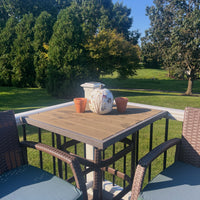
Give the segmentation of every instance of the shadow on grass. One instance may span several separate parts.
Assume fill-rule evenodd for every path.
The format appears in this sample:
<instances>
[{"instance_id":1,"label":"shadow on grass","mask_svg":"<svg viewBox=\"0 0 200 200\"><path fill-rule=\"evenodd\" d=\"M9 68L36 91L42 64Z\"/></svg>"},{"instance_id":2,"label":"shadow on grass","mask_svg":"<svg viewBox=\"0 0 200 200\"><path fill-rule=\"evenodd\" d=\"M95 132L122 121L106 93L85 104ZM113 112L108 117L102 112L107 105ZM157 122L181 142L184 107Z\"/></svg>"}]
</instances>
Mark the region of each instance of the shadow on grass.
<instances>
[{"instance_id":1,"label":"shadow on grass","mask_svg":"<svg viewBox=\"0 0 200 200\"><path fill-rule=\"evenodd\" d=\"M114 97L119 97L119 96L123 97L123 96L127 97L146 96L180 96L183 94L179 93L170 93L156 92L140 91L136 92L138 91L125 89L123 90L111 89L112 92Z\"/></svg>"}]
</instances>

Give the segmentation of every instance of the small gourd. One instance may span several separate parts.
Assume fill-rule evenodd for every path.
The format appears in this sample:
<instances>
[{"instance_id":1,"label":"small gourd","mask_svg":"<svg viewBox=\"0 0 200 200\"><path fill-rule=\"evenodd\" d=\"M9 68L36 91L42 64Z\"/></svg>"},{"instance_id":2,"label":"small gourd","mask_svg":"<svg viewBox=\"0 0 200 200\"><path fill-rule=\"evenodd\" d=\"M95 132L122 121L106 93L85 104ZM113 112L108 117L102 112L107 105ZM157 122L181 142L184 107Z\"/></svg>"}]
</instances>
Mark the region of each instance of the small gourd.
<instances>
[{"instance_id":1,"label":"small gourd","mask_svg":"<svg viewBox=\"0 0 200 200\"><path fill-rule=\"evenodd\" d=\"M113 101L113 96L111 91L105 88L97 88L92 91L91 94L89 101L89 107L92 112L99 114L106 114L112 111Z\"/></svg>"}]
</instances>

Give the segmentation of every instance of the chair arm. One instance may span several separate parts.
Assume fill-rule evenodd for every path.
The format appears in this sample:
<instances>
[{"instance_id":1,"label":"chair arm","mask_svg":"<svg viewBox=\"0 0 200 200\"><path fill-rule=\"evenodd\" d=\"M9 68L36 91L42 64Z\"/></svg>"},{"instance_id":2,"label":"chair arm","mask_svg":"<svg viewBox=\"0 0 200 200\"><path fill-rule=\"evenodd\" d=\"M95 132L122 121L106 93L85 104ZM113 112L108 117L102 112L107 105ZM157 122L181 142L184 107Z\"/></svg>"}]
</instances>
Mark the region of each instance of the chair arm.
<instances>
[{"instance_id":1,"label":"chair arm","mask_svg":"<svg viewBox=\"0 0 200 200\"><path fill-rule=\"evenodd\" d=\"M145 167L149 166L152 161L154 160L161 154L167 150L171 147L178 144L181 140L182 139L176 138L169 140L161 144L148 153L142 158L140 159L139 164L144 167Z\"/></svg>"},{"instance_id":2,"label":"chair arm","mask_svg":"<svg viewBox=\"0 0 200 200\"><path fill-rule=\"evenodd\" d=\"M61 160L66 163L71 167L72 171L76 184L77 188L79 188L83 193L84 200L88 200L87 193L85 182L80 165L76 158L72 156L67 153L55 148L48 145L36 142L28 141L22 141L21 144L22 146L27 147L33 148L46 153L55 157Z\"/></svg>"},{"instance_id":3,"label":"chair arm","mask_svg":"<svg viewBox=\"0 0 200 200\"><path fill-rule=\"evenodd\" d=\"M145 174L147 168L151 163L154 160L160 155L171 147L180 143L182 139L176 138L173 139L169 140L161 144L148 153L142 158L140 160L138 164L136 169L134 178L132 188L131 200L137 200L140 192L142 188L143 183Z\"/></svg>"}]
</instances>

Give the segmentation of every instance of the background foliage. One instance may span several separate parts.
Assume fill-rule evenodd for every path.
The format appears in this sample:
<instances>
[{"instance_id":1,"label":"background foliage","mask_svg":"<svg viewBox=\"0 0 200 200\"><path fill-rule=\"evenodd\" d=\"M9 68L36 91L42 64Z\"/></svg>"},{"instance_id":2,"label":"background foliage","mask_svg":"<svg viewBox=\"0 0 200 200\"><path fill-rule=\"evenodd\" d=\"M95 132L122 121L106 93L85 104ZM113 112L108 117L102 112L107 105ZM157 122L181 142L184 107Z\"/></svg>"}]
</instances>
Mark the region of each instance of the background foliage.
<instances>
[{"instance_id":1,"label":"background foliage","mask_svg":"<svg viewBox=\"0 0 200 200\"><path fill-rule=\"evenodd\" d=\"M154 0L154 5L146 8L147 14L151 22L151 26L149 30L146 31L146 35L142 40L142 48L144 59L144 63L152 65L163 66L169 71L169 75L176 78L183 79L186 77L188 80L188 87L186 91L186 95L191 95L193 82L197 77L199 73L200 65L200 1L192 0Z\"/></svg>"},{"instance_id":2,"label":"background foliage","mask_svg":"<svg viewBox=\"0 0 200 200\"><path fill-rule=\"evenodd\" d=\"M46 87L49 93L55 96L71 96L79 94L77 90L78 86L85 81L93 80L98 80L101 74L107 74L112 73L117 70L122 77L133 75L138 67L139 59L139 50L137 43L140 34L136 31L129 31L132 24L132 18L130 16L131 10L119 3L113 4L111 0L64 0L60 1L54 0L20 0L16 1L6 0L0 1L0 13L1 17L0 24L0 85L5 86L30 87Z\"/></svg>"}]
</instances>

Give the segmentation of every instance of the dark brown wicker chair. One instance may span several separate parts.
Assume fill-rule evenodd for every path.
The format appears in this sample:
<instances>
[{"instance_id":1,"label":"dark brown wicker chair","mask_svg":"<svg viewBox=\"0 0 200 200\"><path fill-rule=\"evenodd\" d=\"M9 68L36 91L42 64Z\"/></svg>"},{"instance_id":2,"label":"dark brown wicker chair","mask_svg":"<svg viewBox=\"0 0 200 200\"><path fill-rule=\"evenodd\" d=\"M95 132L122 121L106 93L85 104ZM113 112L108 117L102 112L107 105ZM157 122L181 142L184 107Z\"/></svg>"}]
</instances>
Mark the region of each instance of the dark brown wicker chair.
<instances>
[{"instance_id":1,"label":"dark brown wicker chair","mask_svg":"<svg viewBox=\"0 0 200 200\"><path fill-rule=\"evenodd\" d=\"M81 169L79 164L75 158L68 154L59 150L49 146L41 143L31 142L25 141L20 143L19 141L17 128L15 118L13 111L7 111L5 112L0 112L0 199L5 200L19 199L24 200L35 199L40 200L38 199L44 200L46 199L50 200L57 199L87 199L87 195L85 181L83 177ZM76 186L72 185L66 181L59 178L45 171L27 164L26 148L30 147L49 154L63 161L68 164L71 168L75 179Z\"/></svg>"},{"instance_id":2,"label":"dark brown wicker chair","mask_svg":"<svg viewBox=\"0 0 200 200\"><path fill-rule=\"evenodd\" d=\"M132 193L131 200L136 200L141 199L147 200L151 199L155 200L160 199L180 200L189 199L200 199L200 109L196 108L185 108L182 136L181 139L176 138L168 141L160 145L154 149L141 159L136 169L135 175L132 188ZM142 191L143 182L146 170L150 163L165 151L176 144L177 146L175 160L175 162L152 180Z\"/></svg>"}]
</instances>

